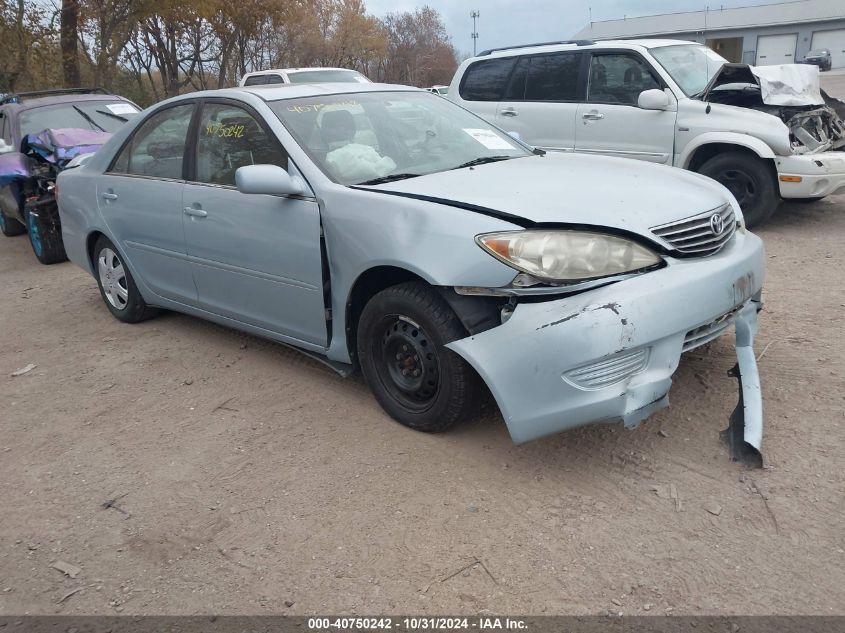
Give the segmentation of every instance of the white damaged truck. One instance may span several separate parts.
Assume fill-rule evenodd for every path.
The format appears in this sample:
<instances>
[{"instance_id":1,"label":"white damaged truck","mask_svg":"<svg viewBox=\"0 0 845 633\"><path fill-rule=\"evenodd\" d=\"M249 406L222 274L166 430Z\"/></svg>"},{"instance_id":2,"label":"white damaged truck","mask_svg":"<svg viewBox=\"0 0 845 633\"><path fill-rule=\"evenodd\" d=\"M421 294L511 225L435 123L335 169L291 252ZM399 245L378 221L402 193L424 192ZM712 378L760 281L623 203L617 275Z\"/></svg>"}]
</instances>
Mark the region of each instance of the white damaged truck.
<instances>
[{"instance_id":1,"label":"white damaged truck","mask_svg":"<svg viewBox=\"0 0 845 633\"><path fill-rule=\"evenodd\" d=\"M703 45L686 41L664 40L593 41L579 40L490 50L462 63L452 81L447 97L529 143L546 150L600 154L639 159L684 168L709 176L726 186L739 202L749 226L759 225L770 217L782 199L813 201L845 190L845 104L820 90L818 68L806 65L756 67L730 63Z\"/></svg>"}]
</instances>

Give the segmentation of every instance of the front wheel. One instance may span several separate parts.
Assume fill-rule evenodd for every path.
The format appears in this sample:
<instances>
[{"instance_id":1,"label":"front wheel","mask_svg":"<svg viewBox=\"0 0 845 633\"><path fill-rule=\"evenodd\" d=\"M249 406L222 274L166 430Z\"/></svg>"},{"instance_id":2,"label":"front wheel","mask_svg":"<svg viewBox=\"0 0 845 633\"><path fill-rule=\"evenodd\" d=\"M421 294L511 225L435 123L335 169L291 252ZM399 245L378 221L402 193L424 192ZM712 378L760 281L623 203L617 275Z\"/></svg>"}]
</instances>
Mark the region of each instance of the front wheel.
<instances>
[{"instance_id":1,"label":"front wheel","mask_svg":"<svg viewBox=\"0 0 845 633\"><path fill-rule=\"evenodd\" d=\"M708 160L698 169L699 173L710 177L722 184L733 194L739 204L745 218L746 225L750 228L761 224L770 218L780 202L775 179L772 169L764 160L750 153L737 151L730 151L719 154Z\"/></svg>"},{"instance_id":2,"label":"front wheel","mask_svg":"<svg viewBox=\"0 0 845 633\"><path fill-rule=\"evenodd\" d=\"M157 310L148 306L143 299L128 269L125 265L112 242L104 237L100 237L95 245L93 261L102 298L112 315L119 320L128 323L137 323L151 318L157 314Z\"/></svg>"},{"instance_id":3,"label":"front wheel","mask_svg":"<svg viewBox=\"0 0 845 633\"><path fill-rule=\"evenodd\" d=\"M426 432L444 431L476 412L483 383L472 367L461 357L444 346L468 334L447 302L432 288L423 282L408 282L385 289L374 296L366 305L360 317L357 332L357 349L359 362L366 380L379 403L398 422L413 429Z\"/></svg>"},{"instance_id":4,"label":"front wheel","mask_svg":"<svg viewBox=\"0 0 845 633\"><path fill-rule=\"evenodd\" d=\"M26 209L25 214L30 242L34 253L39 261L43 264L48 265L66 261L67 257L63 243L57 210L54 204L40 204L34 207Z\"/></svg>"}]
</instances>

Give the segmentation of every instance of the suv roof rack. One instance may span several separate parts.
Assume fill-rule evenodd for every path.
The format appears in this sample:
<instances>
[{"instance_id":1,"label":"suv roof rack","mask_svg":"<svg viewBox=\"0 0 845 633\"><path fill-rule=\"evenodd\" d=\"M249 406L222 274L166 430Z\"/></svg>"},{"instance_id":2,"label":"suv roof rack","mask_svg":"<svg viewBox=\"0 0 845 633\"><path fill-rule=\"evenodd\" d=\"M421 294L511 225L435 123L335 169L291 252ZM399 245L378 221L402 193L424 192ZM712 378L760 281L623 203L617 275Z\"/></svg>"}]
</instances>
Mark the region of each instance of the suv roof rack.
<instances>
[{"instance_id":1,"label":"suv roof rack","mask_svg":"<svg viewBox=\"0 0 845 633\"><path fill-rule=\"evenodd\" d=\"M584 39L580 39L578 40L554 41L537 43L511 46L488 49L478 54L478 56L486 56L494 52L517 49L543 46L569 44L574 44L577 46L589 46L595 44L594 40Z\"/></svg>"},{"instance_id":2,"label":"suv roof rack","mask_svg":"<svg viewBox=\"0 0 845 633\"><path fill-rule=\"evenodd\" d=\"M86 88L70 88L52 89L5 94L0 97L0 105L11 103L17 103L24 99L66 94L111 94L102 87L88 87Z\"/></svg>"}]
</instances>

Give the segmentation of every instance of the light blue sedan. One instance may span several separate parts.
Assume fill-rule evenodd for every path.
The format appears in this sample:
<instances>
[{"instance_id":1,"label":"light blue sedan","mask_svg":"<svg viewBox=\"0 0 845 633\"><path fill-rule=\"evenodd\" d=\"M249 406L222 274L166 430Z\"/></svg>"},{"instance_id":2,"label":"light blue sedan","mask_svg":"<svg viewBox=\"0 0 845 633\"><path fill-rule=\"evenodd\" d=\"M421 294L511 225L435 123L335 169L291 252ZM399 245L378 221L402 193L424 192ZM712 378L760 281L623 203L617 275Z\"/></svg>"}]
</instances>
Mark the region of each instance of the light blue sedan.
<instances>
[{"instance_id":1,"label":"light blue sedan","mask_svg":"<svg viewBox=\"0 0 845 633\"><path fill-rule=\"evenodd\" d=\"M762 242L746 230L737 202L716 182L681 170L621 159L536 152L457 105L425 91L395 86L325 84L243 88L189 94L157 104L126 125L101 150L59 176L59 205L67 256L97 279L106 306L119 320L138 323L162 308L180 311L285 343L324 360L344 375L360 367L379 403L395 420L420 431L440 431L474 414L487 388L493 395L516 443L600 420L622 420L629 428L668 403L667 394L682 353L712 340L735 324L745 419L733 436L759 450L762 434L762 408L752 346L764 273Z\"/></svg>"}]
</instances>

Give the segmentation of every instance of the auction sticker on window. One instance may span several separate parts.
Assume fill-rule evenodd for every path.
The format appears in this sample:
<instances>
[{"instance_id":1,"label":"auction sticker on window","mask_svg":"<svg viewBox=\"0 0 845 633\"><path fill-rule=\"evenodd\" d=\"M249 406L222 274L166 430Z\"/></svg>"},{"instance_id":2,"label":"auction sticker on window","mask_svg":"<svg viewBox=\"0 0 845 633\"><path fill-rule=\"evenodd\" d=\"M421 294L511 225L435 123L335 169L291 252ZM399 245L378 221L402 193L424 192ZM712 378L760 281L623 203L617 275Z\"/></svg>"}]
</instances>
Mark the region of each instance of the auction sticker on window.
<instances>
[{"instance_id":1,"label":"auction sticker on window","mask_svg":"<svg viewBox=\"0 0 845 633\"><path fill-rule=\"evenodd\" d=\"M474 128L463 128L464 132L486 147L488 149L492 149L496 150L501 149L513 149L513 146L505 140L490 130Z\"/></svg>"}]
</instances>

